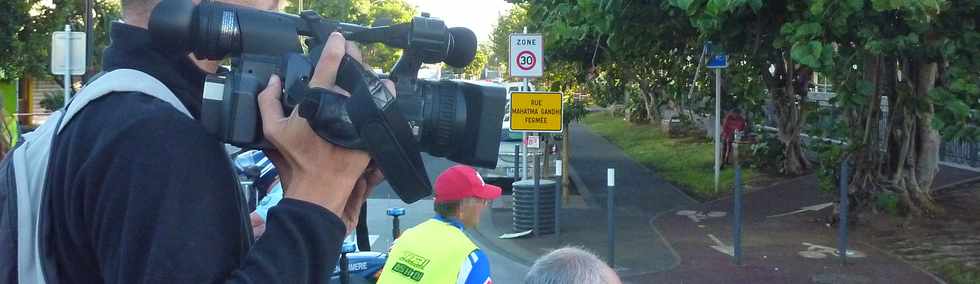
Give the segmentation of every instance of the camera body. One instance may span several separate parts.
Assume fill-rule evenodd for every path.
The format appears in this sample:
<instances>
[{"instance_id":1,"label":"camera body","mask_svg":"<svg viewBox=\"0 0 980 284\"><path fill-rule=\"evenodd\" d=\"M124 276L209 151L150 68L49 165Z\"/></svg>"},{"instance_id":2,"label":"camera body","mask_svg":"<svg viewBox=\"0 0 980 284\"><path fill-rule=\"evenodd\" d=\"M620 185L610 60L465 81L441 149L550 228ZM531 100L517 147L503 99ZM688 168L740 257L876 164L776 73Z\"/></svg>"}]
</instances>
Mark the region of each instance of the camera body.
<instances>
[{"instance_id":1,"label":"camera body","mask_svg":"<svg viewBox=\"0 0 980 284\"><path fill-rule=\"evenodd\" d=\"M505 89L476 82L444 80L434 81L417 79L422 64L443 62L458 67L468 65L476 51L475 36L467 29L446 27L442 20L426 17L415 17L411 23L379 27L368 27L326 20L310 10L297 15L265 11L207 0L195 6L190 0L161 1L153 12L149 27L155 41L170 47L192 52L199 58L215 60L230 58L231 71L208 77L205 83L201 120L206 129L226 143L247 148L267 148L272 146L263 138L257 96L274 73L283 79L284 89L282 100L284 113L290 113L296 107L320 137L342 147L367 150L382 170L400 198L409 203L430 195L431 189L420 152L466 164L485 167L496 167L500 128L505 102ZM388 75L376 74L349 56L345 56L338 71L337 85L351 93L350 98L325 90L308 88L308 82L329 33L340 32L349 40L365 43L381 43L404 50L402 56ZM380 84L383 78L395 81L397 97ZM309 52L305 53L300 40L305 37Z\"/></svg>"}]
</instances>

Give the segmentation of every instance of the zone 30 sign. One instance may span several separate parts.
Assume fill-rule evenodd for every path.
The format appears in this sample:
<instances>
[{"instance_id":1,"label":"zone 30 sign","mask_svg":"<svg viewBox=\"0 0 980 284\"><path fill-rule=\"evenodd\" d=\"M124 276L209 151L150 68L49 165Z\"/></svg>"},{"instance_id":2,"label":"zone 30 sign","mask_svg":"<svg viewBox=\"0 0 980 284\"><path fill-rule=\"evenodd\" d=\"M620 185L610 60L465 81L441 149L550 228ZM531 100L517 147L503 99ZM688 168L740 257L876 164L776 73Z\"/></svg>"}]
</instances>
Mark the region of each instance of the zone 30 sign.
<instances>
[{"instance_id":1,"label":"zone 30 sign","mask_svg":"<svg viewBox=\"0 0 980 284\"><path fill-rule=\"evenodd\" d=\"M511 76L516 77L541 77L543 72L543 60L542 35L538 34L510 34L510 54L509 67Z\"/></svg>"}]
</instances>

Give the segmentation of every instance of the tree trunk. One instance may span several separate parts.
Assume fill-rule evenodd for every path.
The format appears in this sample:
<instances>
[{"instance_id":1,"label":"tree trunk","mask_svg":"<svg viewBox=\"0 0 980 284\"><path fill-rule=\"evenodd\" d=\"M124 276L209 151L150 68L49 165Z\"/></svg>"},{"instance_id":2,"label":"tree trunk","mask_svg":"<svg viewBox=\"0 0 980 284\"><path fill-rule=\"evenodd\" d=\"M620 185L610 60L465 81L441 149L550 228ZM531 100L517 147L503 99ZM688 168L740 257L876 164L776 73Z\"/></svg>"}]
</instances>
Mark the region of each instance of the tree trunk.
<instances>
[{"instance_id":1,"label":"tree trunk","mask_svg":"<svg viewBox=\"0 0 980 284\"><path fill-rule=\"evenodd\" d=\"M938 64L921 58L908 59L902 62L908 76L906 89L898 86L898 59L878 56L867 59L864 65L865 79L874 83L874 92L869 98L868 109L848 112L848 121L860 121L859 125L851 125L850 141L855 144L852 153L856 168L850 183L850 197L855 214L874 208L875 195L882 192L890 192L898 196L900 213L914 216L929 215L939 212L930 194L934 177L938 172L940 137L937 131L930 126L934 115L934 106L927 100L928 93L936 84ZM882 95L889 98L888 124L885 145L884 157L881 151L882 146L879 137L880 102Z\"/></svg>"},{"instance_id":2,"label":"tree trunk","mask_svg":"<svg viewBox=\"0 0 980 284\"><path fill-rule=\"evenodd\" d=\"M889 114L888 157L883 171L887 188L899 195L901 203L899 207L909 214L918 216L936 213L937 208L930 194L933 180L938 170L939 138L938 132L930 126L934 112L934 106L926 101L928 93L934 85L937 71L937 63L918 58L904 61L908 76L908 91L893 91ZM927 104L927 107L916 107L920 104Z\"/></svg>"},{"instance_id":3,"label":"tree trunk","mask_svg":"<svg viewBox=\"0 0 980 284\"><path fill-rule=\"evenodd\" d=\"M649 82L643 81L641 79L640 84L641 93L640 96L642 99L647 116L648 120L652 123L656 123L660 116L659 110L657 109L658 101L658 97L659 93L653 88L651 86Z\"/></svg>"},{"instance_id":4,"label":"tree trunk","mask_svg":"<svg viewBox=\"0 0 980 284\"><path fill-rule=\"evenodd\" d=\"M879 185L881 161L879 138L879 120L881 115L880 104L882 93L882 74L887 72L882 70L883 60L881 56L868 56L863 64L863 80L870 82L873 86L873 92L867 96L867 108L856 107L845 111L845 115L848 122L849 138L854 166L854 173L850 175L849 190L850 207L855 210L849 211L856 214L866 208L872 208L874 195L882 189Z\"/></svg>"},{"instance_id":5,"label":"tree trunk","mask_svg":"<svg viewBox=\"0 0 980 284\"><path fill-rule=\"evenodd\" d=\"M785 174L794 175L800 175L805 173L810 169L810 164L803 153L800 137L803 121L803 112L800 104L797 100L797 94L794 86L797 82L793 69L792 62L781 56L779 61L776 65L776 75L770 74L767 67L762 72L773 101L777 118L778 139L784 144L784 151L785 159L782 167Z\"/></svg>"}]
</instances>

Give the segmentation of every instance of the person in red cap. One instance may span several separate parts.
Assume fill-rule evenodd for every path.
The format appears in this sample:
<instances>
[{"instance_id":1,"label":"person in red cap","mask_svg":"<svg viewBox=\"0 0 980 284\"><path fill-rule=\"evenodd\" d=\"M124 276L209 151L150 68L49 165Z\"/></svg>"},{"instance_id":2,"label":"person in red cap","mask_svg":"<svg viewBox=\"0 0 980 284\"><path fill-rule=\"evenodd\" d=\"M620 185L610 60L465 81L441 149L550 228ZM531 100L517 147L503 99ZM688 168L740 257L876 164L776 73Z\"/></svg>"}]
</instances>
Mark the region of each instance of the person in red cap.
<instances>
[{"instance_id":1,"label":"person in red cap","mask_svg":"<svg viewBox=\"0 0 980 284\"><path fill-rule=\"evenodd\" d=\"M483 284L492 283L488 257L465 235L465 228L473 229L478 225L482 212L489 206L490 202L501 195L501 188L486 183L473 167L458 165L449 168L436 179L434 207L435 217L404 232L393 244L377 284L404 283L452 283L467 284L474 283Z\"/></svg>"}]
</instances>

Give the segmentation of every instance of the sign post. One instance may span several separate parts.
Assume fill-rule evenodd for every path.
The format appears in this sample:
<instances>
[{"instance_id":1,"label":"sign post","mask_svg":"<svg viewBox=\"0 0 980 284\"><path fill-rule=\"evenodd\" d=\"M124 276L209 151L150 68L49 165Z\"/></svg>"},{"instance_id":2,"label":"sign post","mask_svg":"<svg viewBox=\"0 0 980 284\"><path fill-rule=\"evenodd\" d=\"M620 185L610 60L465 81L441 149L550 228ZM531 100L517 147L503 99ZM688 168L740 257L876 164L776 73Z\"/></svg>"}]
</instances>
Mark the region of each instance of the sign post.
<instances>
[{"instance_id":1,"label":"sign post","mask_svg":"<svg viewBox=\"0 0 980 284\"><path fill-rule=\"evenodd\" d=\"M742 207L743 203L742 188L742 174L738 152L738 145L741 138L741 133L736 132L734 140L731 145L733 150L732 156L734 157L735 177L735 185L733 213L734 218L733 235L733 256L735 265L742 265Z\"/></svg>"},{"instance_id":2,"label":"sign post","mask_svg":"<svg viewBox=\"0 0 980 284\"><path fill-rule=\"evenodd\" d=\"M839 191L840 191L839 214L839 231L838 250L840 255L841 265L846 265L847 263L848 252L847 248L848 236L848 220L849 192L848 185L849 171L847 159L843 159L840 166Z\"/></svg>"},{"instance_id":3,"label":"sign post","mask_svg":"<svg viewBox=\"0 0 980 284\"><path fill-rule=\"evenodd\" d=\"M510 35L510 47L509 66L510 76L524 78L524 86L522 91L528 92L531 91L529 82L529 78L540 77L543 75L543 38L541 34L528 34L525 26L523 33L515 33ZM529 151L524 151L525 155L524 159L525 163L522 169L522 178L526 178L528 173L527 166L528 157L527 156ZM523 135L528 137L528 132Z\"/></svg>"},{"instance_id":4,"label":"sign post","mask_svg":"<svg viewBox=\"0 0 980 284\"><path fill-rule=\"evenodd\" d=\"M728 68L727 57L723 52L716 52L709 60L706 68L715 69L715 129L714 133L715 151L714 179L715 191L718 192L721 163L721 116L721 86L722 82L721 73L721 69ZM706 43L706 49L711 50L711 42Z\"/></svg>"},{"instance_id":5,"label":"sign post","mask_svg":"<svg viewBox=\"0 0 980 284\"><path fill-rule=\"evenodd\" d=\"M608 245L608 261L611 268L615 269L615 194L615 168L607 168L607 210L608 236L609 240Z\"/></svg>"},{"instance_id":6,"label":"sign post","mask_svg":"<svg viewBox=\"0 0 980 284\"><path fill-rule=\"evenodd\" d=\"M555 227L555 235L558 240L560 240L560 229L559 216L561 212L561 193L562 185L561 178L563 177L562 166L562 160L555 160L555 173L559 180L557 183L557 188L555 188L555 213L554 217Z\"/></svg>"},{"instance_id":7,"label":"sign post","mask_svg":"<svg viewBox=\"0 0 980 284\"><path fill-rule=\"evenodd\" d=\"M70 95L72 75L83 75L85 72L85 62L86 52L85 48L86 40L86 36L84 32L72 32L71 25L65 25L64 32L55 32L52 34L51 47L51 73L57 75L64 75L64 95L65 103L67 103Z\"/></svg>"}]
</instances>

